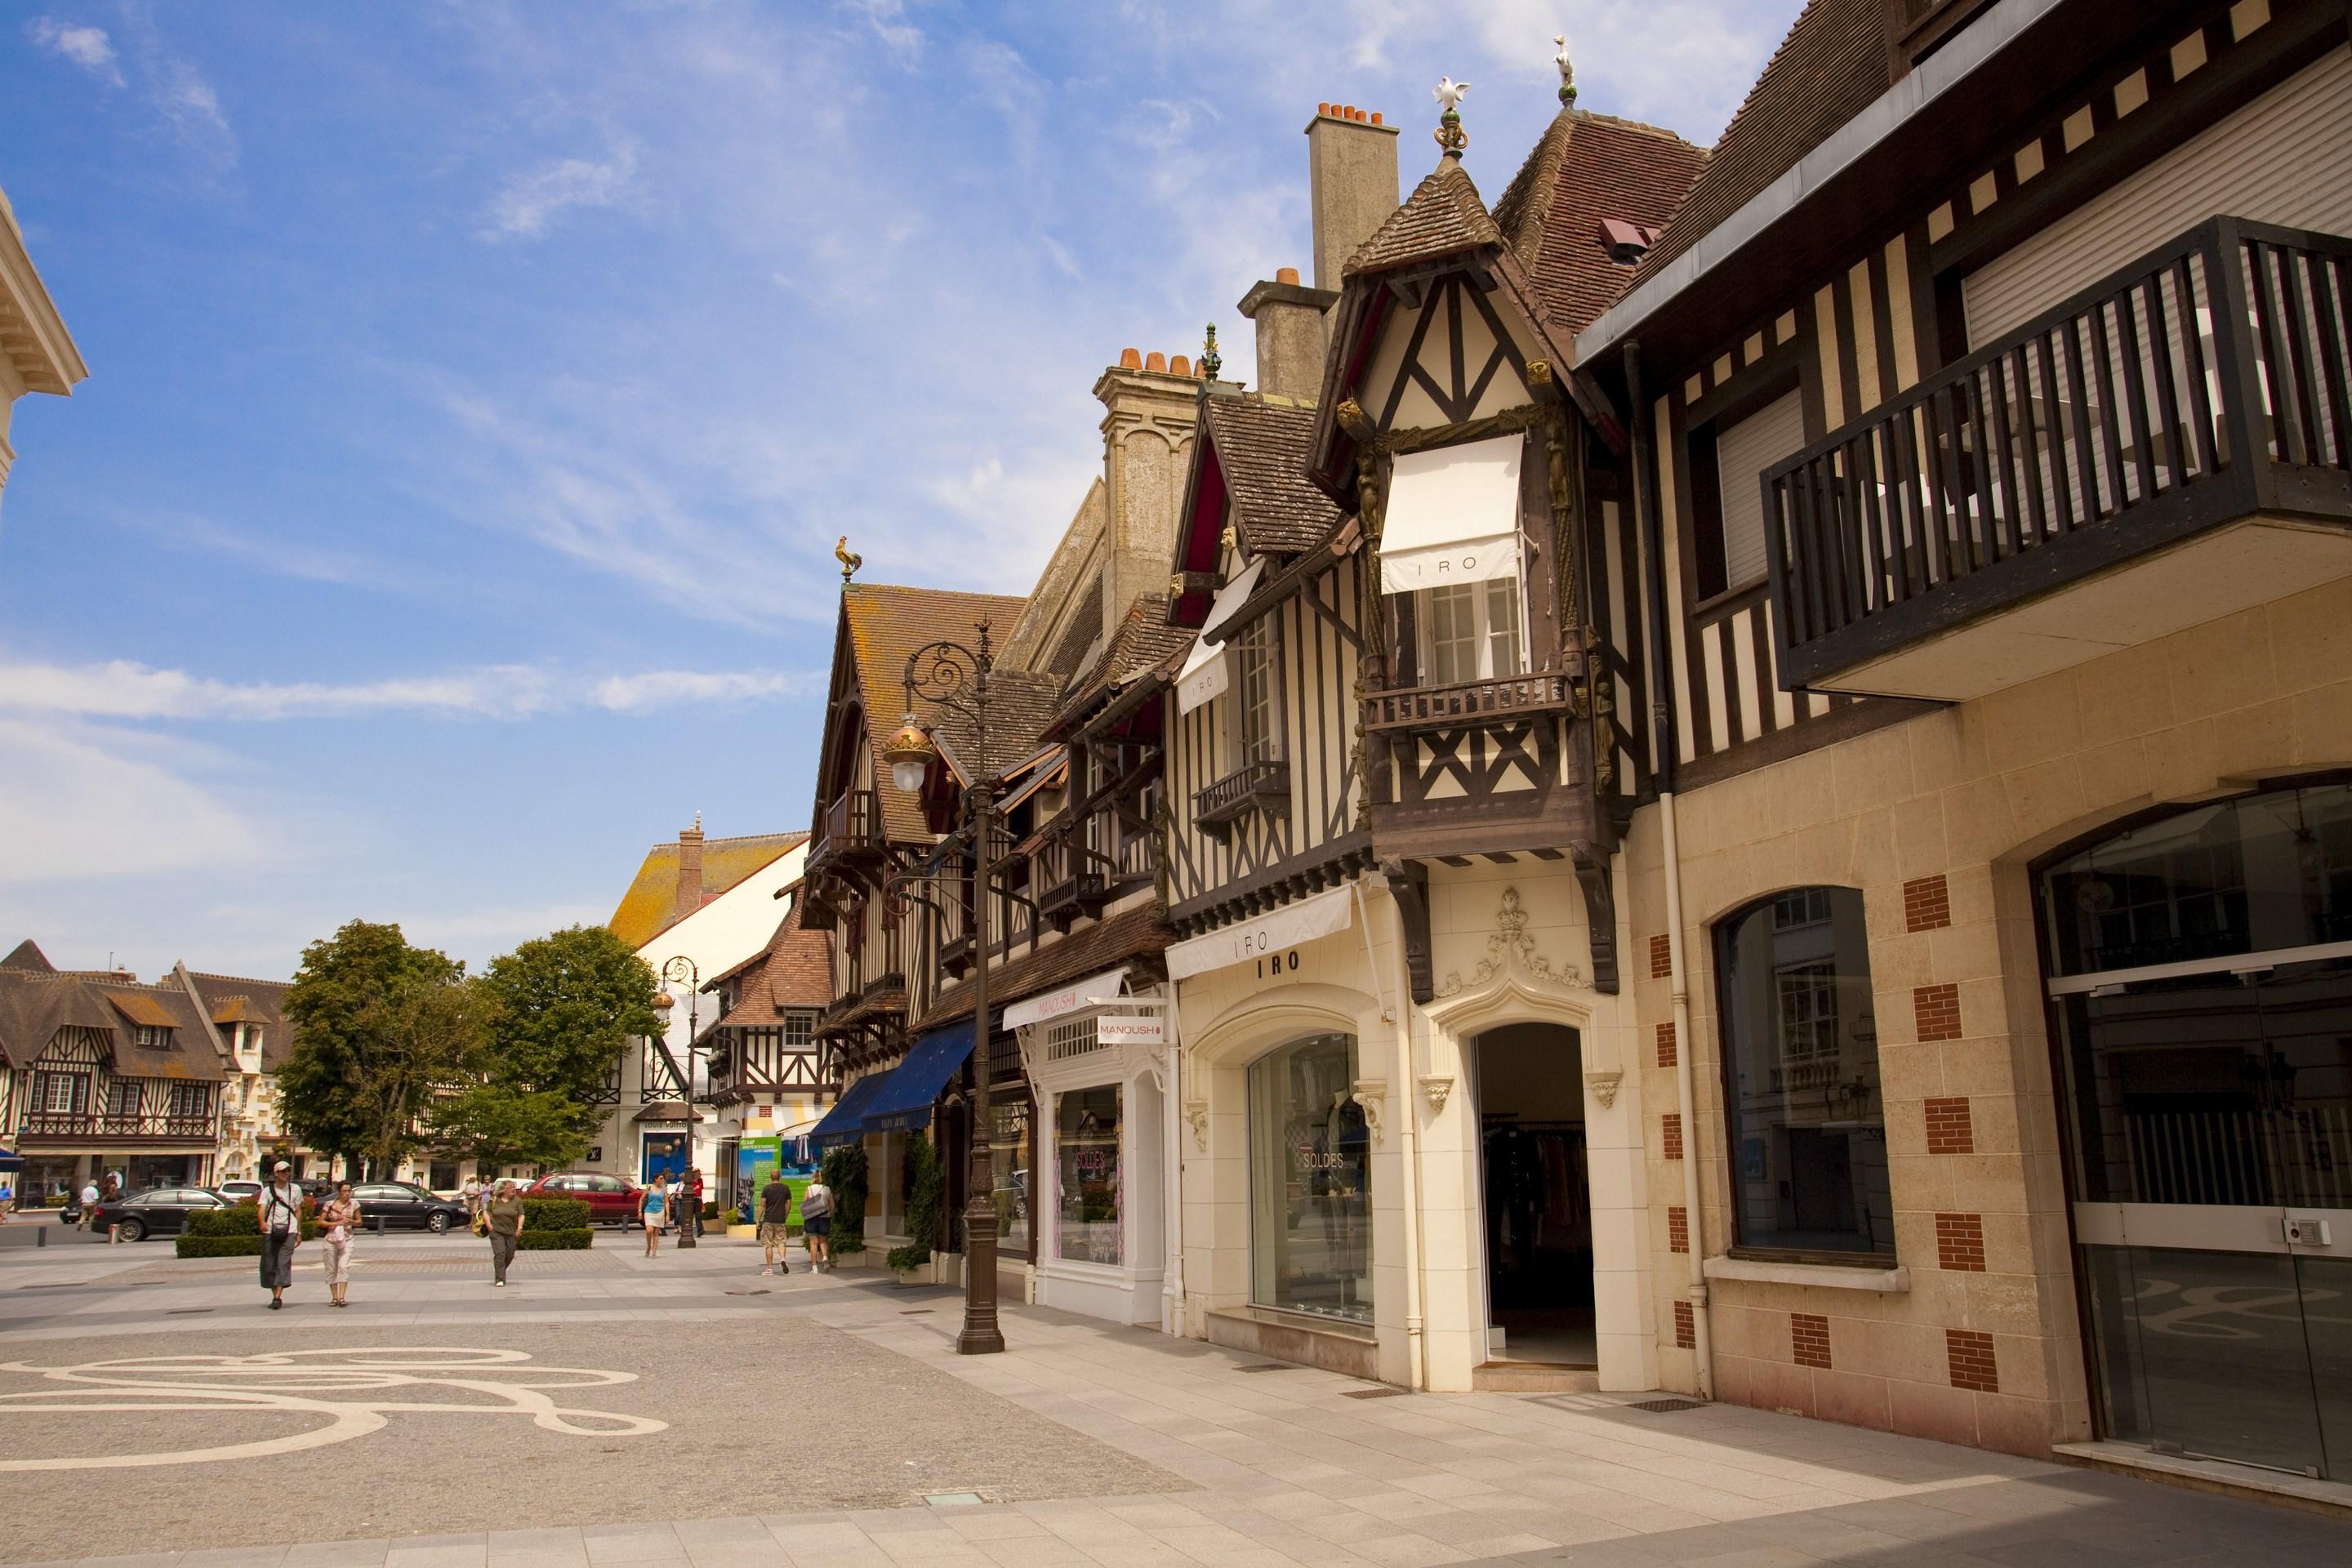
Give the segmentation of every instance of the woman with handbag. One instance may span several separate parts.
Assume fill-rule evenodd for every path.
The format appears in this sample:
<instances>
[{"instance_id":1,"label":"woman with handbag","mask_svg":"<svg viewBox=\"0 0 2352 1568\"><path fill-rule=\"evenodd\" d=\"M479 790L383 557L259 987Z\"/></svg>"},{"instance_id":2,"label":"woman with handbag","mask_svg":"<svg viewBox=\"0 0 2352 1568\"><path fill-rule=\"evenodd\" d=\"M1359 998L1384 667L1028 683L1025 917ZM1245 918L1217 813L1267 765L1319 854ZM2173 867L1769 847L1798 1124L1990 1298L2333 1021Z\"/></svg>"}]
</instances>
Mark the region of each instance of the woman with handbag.
<instances>
[{"instance_id":1,"label":"woman with handbag","mask_svg":"<svg viewBox=\"0 0 2352 1568\"><path fill-rule=\"evenodd\" d=\"M331 1305L336 1308L348 1307L347 1293L353 1236L362 1217L351 1184L347 1181L338 1184L334 1196L325 1206L320 1216L327 1227L325 1235L327 1279L331 1292Z\"/></svg>"}]
</instances>

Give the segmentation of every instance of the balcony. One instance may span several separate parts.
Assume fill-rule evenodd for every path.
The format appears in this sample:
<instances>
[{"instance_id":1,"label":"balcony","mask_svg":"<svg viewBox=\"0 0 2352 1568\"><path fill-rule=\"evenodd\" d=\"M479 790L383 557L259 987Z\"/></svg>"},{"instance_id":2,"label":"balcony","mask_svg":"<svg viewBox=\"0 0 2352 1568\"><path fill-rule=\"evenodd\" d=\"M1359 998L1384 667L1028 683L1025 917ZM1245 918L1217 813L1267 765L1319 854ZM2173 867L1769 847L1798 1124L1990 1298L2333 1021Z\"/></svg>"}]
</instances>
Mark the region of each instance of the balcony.
<instances>
[{"instance_id":1,"label":"balcony","mask_svg":"<svg viewBox=\"0 0 2352 1568\"><path fill-rule=\"evenodd\" d=\"M1399 687L1368 694L1365 719L1370 775L1370 816L1376 853L1383 858L1461 858L1469 855L1570 850L1601 842L1581 705L1580 663L1563 668L1446 685Z\"/></svg>"},{"instance_id":2,"label":"balcony","mask_svg":"<svg viewBox=\"0 0 2352 1568\"><path fill-rule=\"evenodd\" d=\"M113 1143L127 1146L141 1144L194 1143L209 1147L218 1140L222 1121L216 1113L209 1111L193 1115L89 1112L31 1112L25 1117L19 1136L25 1147L36 1147L62 1142Z\"/></svg>"},{"instance_id":3,"label":"balcony","mask_svg":"<svg viewBox=\"0 0 2352 1568\"><path fill-rule=\"evenodd\" d=\"M1290 789L1289 765L1285 761L1267 760L1247 763L1197 793L1194 799L1194 820L1201 828L1213 832L1227 829L1236 821L1263 806L1276 806L1287 800Z\"/></svg>"},{"instance_id":4,"label":"balcony","mask_svg":"<svg viewBox=\"0 0 2352 1568\"><path fill-rule=\"evenodd\" d=\"M837 869L881 855L887 837L876 791L849 789L835 798L824 811L806 860L811 876L822 869Z\"/></svg>"},{"instance_id":5,"label":"balcony","mask_svg":"<svg viewBox=\"0 0 2352 1568\"><path fill-rule=\"evenodd\" d=\"M1779 675L1783 687L1964 701L2352 574L2352 484L2347 441L2352 435L2352 241L2221 217L2209 221L1763 474Z\"/></svg>"},{"instance_id":6,"label":"balcony","mask_svg":"<svg viewBox=\"0 0 2352 1568\"><path fill-rule=\"evenodd\" d=\"M940 947L940 962L942 971L951 979L961 979L972 964L975 947L974 934L968 929L961 933L945 941Z\"/></svg>"}]
</instances>

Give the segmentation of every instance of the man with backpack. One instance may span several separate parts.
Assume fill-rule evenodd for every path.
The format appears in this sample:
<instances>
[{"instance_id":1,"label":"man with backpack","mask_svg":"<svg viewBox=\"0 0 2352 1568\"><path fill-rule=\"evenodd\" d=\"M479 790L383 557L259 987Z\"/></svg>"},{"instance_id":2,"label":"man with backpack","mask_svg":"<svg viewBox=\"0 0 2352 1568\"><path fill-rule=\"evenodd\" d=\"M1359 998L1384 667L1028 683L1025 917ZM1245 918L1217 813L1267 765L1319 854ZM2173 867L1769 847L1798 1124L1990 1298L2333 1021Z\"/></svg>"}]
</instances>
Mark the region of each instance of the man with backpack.
<instances>
[{"instance_id":1,"label":"man with backpack","mask_svg":"<svg viewBox=\"0 0 2352 1568\"><path fill-rule=\"evenodd\" d=\"M290 1163L280 1160L274 1167L272 1181L258 1195L258 1223L264 1242L259 1281L271 1290L270 1310L283 1309L285 1289L290 1286L295 1252L301 1241L301 1213L305 1196L292 1180Z\"/></svg>"}]
</instances>

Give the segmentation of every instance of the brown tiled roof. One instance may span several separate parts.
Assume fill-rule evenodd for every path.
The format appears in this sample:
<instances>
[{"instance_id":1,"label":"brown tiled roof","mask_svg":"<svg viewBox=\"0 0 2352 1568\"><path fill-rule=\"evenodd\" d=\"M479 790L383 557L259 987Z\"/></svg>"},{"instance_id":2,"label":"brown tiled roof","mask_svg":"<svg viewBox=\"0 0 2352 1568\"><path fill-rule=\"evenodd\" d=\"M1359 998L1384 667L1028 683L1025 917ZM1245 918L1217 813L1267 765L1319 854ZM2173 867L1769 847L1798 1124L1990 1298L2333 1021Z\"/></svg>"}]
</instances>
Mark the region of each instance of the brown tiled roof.
<instances>
[{"instance_id":1,"label":"brown tiled roof","mask_svg":"<svg viewBox=\"0 0 2352 1568\"><path fill-rule=\"evenodd\" d=\"M1598 232L1602 220L1615 218L1653 228L1665 224L1706 163L1707 153L1666 131L1614 117L1566 110L1558 114L1494 208L1494 218L1559 331L1573 335L1603 312L1629 285L1635 268L1612 260Z\"/></svg>"},{"instance_id":2,"label":"brown tiled roof","mask_svg":"<svg viewBox=\"0 0 2352 1568\"><path fill-rule=\"evenodd\" d=\"M47 973L55 973L54 966L33 940L28 938L22 942L4 959L0 959L0 968Z\"/></svg>"},{"instance_id":3,"label":"brown tiled roof","mask_svg":"<svg viewBox=\"0 0 2352 1568\"><path fill-rule=\"evenodd\" d=\"M1082 677L1050 723L1046 734L1057 737L1090 714L1105 698L1123 690L1138 679L1149 678L1172 661L1180 661L1196 635L1193 629L1168 623L1168 597L1163 595L1142 595L1133 604L1101 657Z\"/></svg>"},{"instance_id":4,"label":"brown tiled roof","mask_svg":"<svg viewBox=\"0 0 2352 1568\"><path fill-rule=\"evenodd\" d=\"M292 985L288 982L226 976L194 972L191 976L216 1024L246 1023L262 1028L262 1071L274 1074L281 1069L292 1042L292 1029L282 1013L283 1000Z\"/></svg>"},{"instance_id":5,"label":"brown tiled roof","mask_svg":"<svg viewBox=\"0 0 2352 1568\"><path fill-rule=\"evenodd\" d=\"M709 1030L776 1026L782 1022L786 1009L822 1009L832 1002L831 940L827 933L802 929L803 900L796 897L765 949L711 984L735 979L738 991L737 1003L722 1020L714 1021Z\"/></svg>"},{"instance_id":6,"label":"brown tiled roof","mask_svg":"<svg viewBox=\"0 0 2352 1568\"><path fill-rule=\"evenodd\" d=\"M0 965L0 1059L18 1068L31 1065L61 1029L79 1026L108 1032L118 1028L121 1022L93 985L77 979Z\"/></svg>"},{"instance_id":7,"label":"brown tiled roof","mask_svg":"<svg viewBox=\"0 0 2352 1568\"><path fill-rule=\"evenodd\" d=\"M1317 409L1312 401L1246 393L1236 396L1211 396L1203 400L1204 417L1233 508L1239 536L1251 553L1294 554L1311 546L1339 518L1337 507L1304 477L1315 431Z\"/></svg>"},{"instance_id":8,"label":"brown tiled roof","mask_svg":"<svg viewBox=\"0 0 2352 1568\"><path fill-rule=\"evenodd\" d=\"M1129 958L1160 953L1173 940L1173 933L1157 907L1148 904L1121 913L992 970L989 976L992 1010ZM919 1034L971 1015L974 1004L969 980L943 991L912 1032Z\"/></svg>"},{"instance_id":9,"label":"brown tiled roof","mask_svg":"<svg viewBox=\"0 0 2352 1568\"><path fill-rule=\"evenodd\" d=\"M1469 175L1455 158L1444 157L1412 194L1344 264L1342 277L1351 278L1500 242L1501 235Z\"/></svg>"},{"instance_id":10,"label":"brown tiled roof","mask_svg":"<svg viewBox=\"0 0 2352 1568\"><path fill-rule=\"evenodd\" d=\"M173 982L152 986L0 968L0 1057L21 1068L37 1059L61 1028L82 1027L102 1032L109 1037L113 1069L118 1075L216 1081L224 1076L224 1067L207 1021L183 987ZM173 1045L166 1048L142 1047L135 1043L133 1019L172 1029Z\"/></svg>"},{"instance_id":11,"label":"brown tiled roof","mask_svg":"<svg viewBox=\"0 0 2352 1568\"><path fill-rule=\"evenodd\" d=\"M905 676L908 657L925 643L946 638L971 647L979 622L988 621L998 640L1012 631L1024 602L1021 597L891 584L851 583L843 589L843 615L853 669L866 708L867 740L877 778L887 776L880 752L906 710ZM878 790L886 831L893 841L918 842L929 838L919 803L900 792L884 786ZM973 750L970 726L951 710L918 701L918 712L965 756ZM1033 700L1015 680L1000 680L998 689L1007 693L1013 720L999 730L1021 728L1020 711ZM1019 757L1003 758L1008 750L1026 751L992 732L992 751L1004 766ZM1050 710L1049 698L1035 702L1040 721ZM1035 729L1024 740L1034 743Z\"/></svg>"},{"instance_id":12,"label":"brown tiled roof","mask_svg":"<svg viewBox=\"0 0 2352 1568\"><path fill-rule=\"evenodd\" d=\"M631 884L606 926L632 948L641 947L674 922L680 863L678 844L672 842L654 846L646 854ZM702 885L706 904L808 839L806 831L708 838L703 847Z\"/></svg>"},{"instance_id":13,"label":"brown tiled roof","mask_svg":"<svg viewBox=\"0 0 2352 1568\"><path fill-rule=\"evenodd\" d=\"M1784 174L1889 89L1885 0L1809 0L1727 128L1677 211L1636 272L1638 283L1689 247Z\"/></svg>"}]
</instances>

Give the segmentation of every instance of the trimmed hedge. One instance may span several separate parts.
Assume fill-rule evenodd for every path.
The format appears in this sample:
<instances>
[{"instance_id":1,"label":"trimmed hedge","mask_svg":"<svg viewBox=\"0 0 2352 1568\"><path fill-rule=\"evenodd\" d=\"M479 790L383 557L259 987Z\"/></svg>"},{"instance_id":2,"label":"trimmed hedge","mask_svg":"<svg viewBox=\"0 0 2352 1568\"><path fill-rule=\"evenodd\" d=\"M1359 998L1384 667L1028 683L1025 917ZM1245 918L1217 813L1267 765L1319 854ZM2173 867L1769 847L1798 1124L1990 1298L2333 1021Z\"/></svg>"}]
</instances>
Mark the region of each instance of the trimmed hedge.
<instances>
[{"instance_id":1,"label":"trimmed hedge","mask_svg":"<svg viewBox=\"0 0 2352 1568\"><path fill-rule=\"evenodd\" d=\"M528 1225L518 1237L518 1251L589 1249L593 1244L593 1231L592 1227L537 1229Z\"/></svg>"},{"instance_id":2,"label":"trimmed hedge","mask_svg":"<svg viewBox=\"0 0 2352 1568\"><path fill-rule=\"evenodd\" d=\"M526 1198L522 1200L526 1239L533 1230L562 1232L584 1229L591 1226L591 1206L585 1200L557 1198Z\"/></svg>"},{"instance_id":3,"label":"trimmed hedge","mask_svg":"<svg viewBox=\"0 0 2352 1568\"><path fill-rule=\"evenodd\" d=\"M258 1254L260 1238L258 1205L247 1200L225 1210L193 1210L184 1218L184 1237L212 1239L233 1239L243 1236L254 1242L250 1251ZM301 1233L306 1241L322 1237L325 1228L307 1204L301 1215ZM180 1256L234 1256L236 1252L195 1253L183 1251Z\"/></svg>"},{"instance_id":4,"label":"trimmed hedge","mask_svg":"<svg viewBox=\"0 0 2352 1568\"><path fill-rule=\"evenodd\" d=\"M175 1239L175 1256L181 1258L234 1257L258 1257L262 1251L263 1237L258 1234L208 1235L184 1233Z\"/></svg>"}]
</instances>

